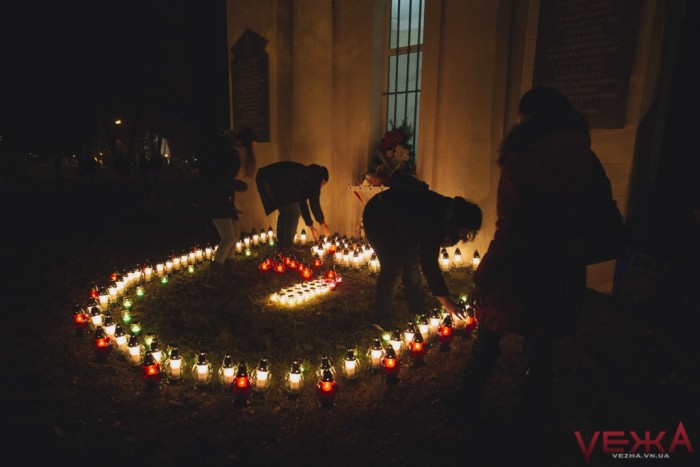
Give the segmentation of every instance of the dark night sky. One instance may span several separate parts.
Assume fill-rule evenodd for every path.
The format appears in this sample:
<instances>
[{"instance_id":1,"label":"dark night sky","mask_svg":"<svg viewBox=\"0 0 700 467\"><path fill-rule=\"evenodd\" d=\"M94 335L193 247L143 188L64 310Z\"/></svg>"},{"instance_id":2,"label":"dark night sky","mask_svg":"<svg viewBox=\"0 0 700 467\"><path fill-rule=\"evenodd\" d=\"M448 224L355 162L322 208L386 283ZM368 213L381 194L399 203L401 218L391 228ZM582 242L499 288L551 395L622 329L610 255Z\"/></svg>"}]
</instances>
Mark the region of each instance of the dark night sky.
<instances>
[{"instance_id":1,"label":"dark night sky","mask_svg":"<svg viewBox=\"0 0 700 467\"><path fill-rule=\"evenodd\" d=\"M52 1L11 0L3 3L2 48L2 108L0 126L5 142L39 151L70 150L99 124L111 121L116 117L138 119L141 125L163 133L180 132L203 120L217 126L227 115L227 60L224 0L206 1L184 0L65 2Z\"/></svg>"}]
</instances>

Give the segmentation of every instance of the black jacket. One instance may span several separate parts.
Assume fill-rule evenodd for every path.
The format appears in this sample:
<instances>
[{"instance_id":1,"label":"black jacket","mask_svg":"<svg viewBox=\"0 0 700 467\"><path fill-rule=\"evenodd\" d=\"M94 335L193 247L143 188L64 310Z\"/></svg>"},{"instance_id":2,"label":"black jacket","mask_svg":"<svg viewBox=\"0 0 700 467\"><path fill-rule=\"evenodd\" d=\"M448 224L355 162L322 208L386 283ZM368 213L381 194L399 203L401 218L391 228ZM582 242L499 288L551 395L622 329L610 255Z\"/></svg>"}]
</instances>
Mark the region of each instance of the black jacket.
<instances>
[{"instance_id":1,"label":"black jacket","mask_svg":"<svg viewBox=\"0 0 700 467\"><path fill-rule=\"evenodd\" d=\"M376 195L368 202L363 213L363 223L369 238L371 231L377 230L385 233L394 239L399 240L412 251L417 251L420 266L433 294L437 296L447 296L449 292L438 264L440 248L448 245L448 229L452 214L453 198L446 197L425 188L410 188L397 186ZM382 224L384 228L372 229L377 224Z\"/></svg>"},{"instance_id":2,"label":"black jacket","mask_svg":"<svg viewBox=\"0 0 700 467\"><path fill-rule=\"evenodd\" d=\"M314 164L308 165L290 161L281 161L266 166L259 169L256 176L256 184L267 216L282 205L299 202L301 209L301 214L307 226L313 225L312 213L317 222L324 223L324 216L320 203L321 186L324 179L322 167Z\"/></svg>"},{"instance_id":3,"label":"black jacket","mask_svg":"<svg viewBox=\"0 0 700 467\"><path fill-rule=\"evenodd\" d=\"M210 140L203 151L203 155L200 161L196 198L196 203L208 218L231 218L237 220L238 215L232 199L235 192L245 189L245 183L236 179L241 167L241 159L239 153L233 147L229 139L222 136L218 136Z\"/></svg>"}]
</instances>

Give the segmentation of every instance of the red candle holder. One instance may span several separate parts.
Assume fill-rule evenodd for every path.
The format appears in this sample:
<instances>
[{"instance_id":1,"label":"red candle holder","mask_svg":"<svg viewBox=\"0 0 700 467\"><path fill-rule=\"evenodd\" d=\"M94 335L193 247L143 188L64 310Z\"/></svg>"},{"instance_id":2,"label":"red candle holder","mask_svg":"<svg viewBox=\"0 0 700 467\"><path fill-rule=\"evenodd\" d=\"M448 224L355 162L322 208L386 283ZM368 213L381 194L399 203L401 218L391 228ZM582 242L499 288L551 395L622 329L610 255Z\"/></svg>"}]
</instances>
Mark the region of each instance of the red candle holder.
<instances>
[{"instance_id":1,"label":"red candle holder","mask_svg":"<svg viewBox=\"0 0 700 467\"><path fill-rule=\"evenodd\" d=\"M446 315L438 329L438 337L440 344L440 351L450 351L450 345L454 339L454 328L452 319L450 315Z\"/></svg>"},{"instance_id":2,"label":"red candle holder","mask_svg":"<svg viewBox=\"0 0 700 467\"><path fill-rule=\"evenodd\" d=\"M161 381L162 372L162 368L160 364L157 360L152 353L148 353L145 357L142 366L142 378L148 387L153 387L158 386Z\"/></svg>"},{"instance_id":3,"label":"red candle holder","mask_svg":"<svg viewBox=\"0 0 700 467\"><path fill-rule=\"evenodd\" d=\"M73 327L75 331L75 336L83 336L88 328L90 323L90 319L89 316L83 308L75 304L73 312Z\"/></svg>"},{"instance_id":4,"label":"red candle holder","mask_svg":"<svg viewBox=\"0 0 700 467\"><path fill-rule=\"evenodd\" d=\"M337 395L338 388L331 370L327 368L322 370L321 377L317 385L317 394L321 407L328 408L335 406L335 399Z\"/></svg>"},{"instance_id":5,"label":"red candle holder","mask_svg":"<svg viewBox=\"0 0 700 467\"><path fill-rule=\"evenodd\" d=\"M112 340L106 333L102 326L98 326L94 333L93 349L95 353L96 358L100 361L106 360L111 351L112 347Z\"/></svg>"},{"instance_id":6,"label":"red candle holder","mask_svg":"<svg viewBox=\"0 0 700 467\"><path fill-rule=\"evenodd\" d=\"M420 332L416 332L412 340L408 345L408 351L414 366L422 366L424 363L424 358L427 352L427 347Z\"/></svg>"},{"instance_id":7,"label":"red candle holder","mask_svg":"<svg viewBox=\"0 0 700 467\"><path fill-rule=\"evenodd\" d=\"M382 367L384 371L385 382L392 384L396 384L398 381L398 376L400 369L400 361L392 345L390 344L386 346L385 356L382 359Z\"/></svg>"},{"instance_id":8,"label":"red candle holder","mask_svg":"<svg viewBox=\"0 0 700 467\"><path fill-rule=\"evenodd\" d=\"M233 403L236 405L243 405L247 404L252 391L250 377L248 373L246 364L244 362L240 362L237 369L235 378L232 384L233 398Z\"/></svg>"}]
</instances>

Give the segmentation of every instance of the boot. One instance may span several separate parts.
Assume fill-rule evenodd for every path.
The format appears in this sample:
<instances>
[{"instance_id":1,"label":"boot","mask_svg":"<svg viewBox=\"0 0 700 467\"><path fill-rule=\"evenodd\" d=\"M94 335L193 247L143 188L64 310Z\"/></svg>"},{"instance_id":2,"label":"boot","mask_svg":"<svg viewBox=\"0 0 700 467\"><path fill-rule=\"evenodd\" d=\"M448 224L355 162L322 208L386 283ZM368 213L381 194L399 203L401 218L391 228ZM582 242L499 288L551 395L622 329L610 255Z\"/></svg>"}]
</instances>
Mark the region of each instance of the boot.
<instances>
[{"instance_id":1,"label":"boot","mask_svg":"<svg viewBox=\"0 0 700 467\"><path fill-rule=\"evenodd\" d=\"M210 265L208 272L207 279L204 285L208 288L213 289L219 289L223 287L224 283L223 275L224 269L224 265L213 261Z\"/></svg>"},{"instance_id":2,"label":"boot","mask_svg":"<svg viewBox=\"0 0 700 467\"><path fill-rule=\"evenodd\" d=\"M229 258L225 260L223 267L223 281L227 283L232 281L235 277L235 263L234 259Z\"/></svg>"},{"instance_id":3,"label":"boot","mask_svg":"<svg viewBox=\"0 0 700 467\"><path fill-rule=\"evenodd\" d=\"M500 356L500 340L503 333L497 333L482 329L477 337L466 367L462 386L458 391L445 397L445 402L454 409L454 415L472 424L477 424L481 422L482 404L488 381Z\"/></svg>"}]
</instances>

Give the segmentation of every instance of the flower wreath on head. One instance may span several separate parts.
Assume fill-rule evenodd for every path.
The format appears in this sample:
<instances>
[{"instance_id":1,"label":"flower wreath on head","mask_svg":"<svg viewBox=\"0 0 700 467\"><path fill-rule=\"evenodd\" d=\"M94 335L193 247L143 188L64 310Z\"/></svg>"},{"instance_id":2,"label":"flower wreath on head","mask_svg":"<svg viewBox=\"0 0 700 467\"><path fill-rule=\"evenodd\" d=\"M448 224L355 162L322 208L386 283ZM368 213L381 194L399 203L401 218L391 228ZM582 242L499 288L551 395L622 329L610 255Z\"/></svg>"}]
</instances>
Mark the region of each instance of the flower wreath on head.
<instances>
[{"instance_id":1,"label":"flower wreath on head","mask_svg":"<svg viewBox=\"0 0 700 467\"><path fill-rule=\"evenodd\" d=\"M382 185L387 186L392 175L397 171L399 171L411 174L415 173L415 154L413 150L413 146L409 143L413 135L413 130L405 118L399 127L396 126L393 121L390 121L391 128L386 132L380 142L375 149L375 156L373 159L370 171L365 176L365 180L371 185L379 186Z\"/></svg>"}]
</instances>

